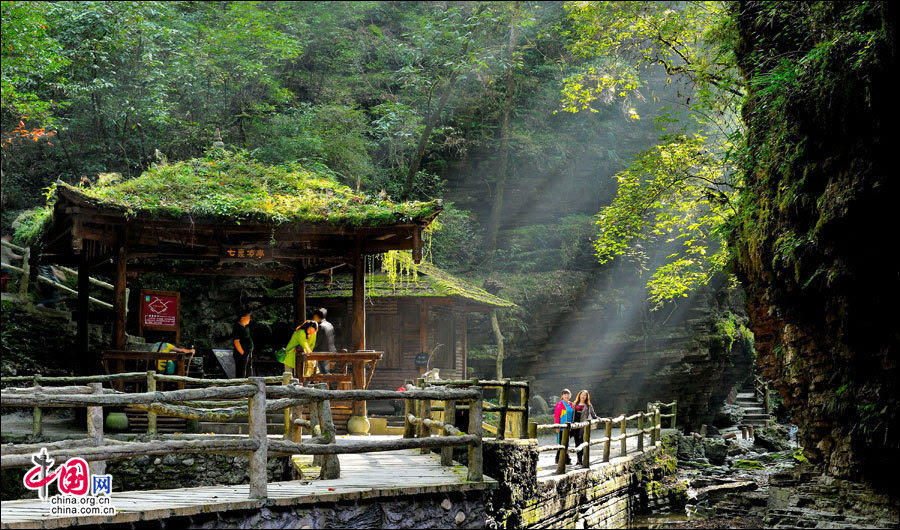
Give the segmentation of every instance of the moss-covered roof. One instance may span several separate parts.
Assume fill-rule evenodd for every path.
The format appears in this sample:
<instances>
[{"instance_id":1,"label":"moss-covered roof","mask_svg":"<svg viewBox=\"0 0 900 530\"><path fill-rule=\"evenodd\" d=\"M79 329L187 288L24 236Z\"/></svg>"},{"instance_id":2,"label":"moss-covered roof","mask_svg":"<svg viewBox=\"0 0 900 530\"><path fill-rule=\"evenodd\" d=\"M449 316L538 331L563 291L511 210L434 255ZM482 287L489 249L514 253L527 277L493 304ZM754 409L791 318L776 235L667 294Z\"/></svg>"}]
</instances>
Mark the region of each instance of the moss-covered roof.
<instances>
[{"instance_id":1,"label":"moss-covered roof","mask_svg":"<svg viewBox=\"0 0 900 530\"><path fill-rule=\"evenodd\" d=\"M366 295L374 297L450 297L457 296L473 302L499 308L515 307L514 303L489 293L483 289L465 280L456 277L430 264L423 262L417 266L418 270L416 278L400 278L393 282L384 272L366 275ZM307 283L307 296L312 298L316 297L327 298L348 297L352 296L352 279L349 274L336 274L330 286L326 288L322 282L316 281Z\"/></svg>"},{"instance_id":2,"label":"moss-covered roof","mask_svg":"<svg viewBox=\"0 0 900 530\"><path fill-rule=\"evenodd\" d=\"M250 223L273 224L322 224L377 227L412 222L429 222L442 210L441 201L394 203L384 198L357 192L341 184L331 175L324 171L313 171L298 165L288 167L266 165L254 160L245 153L214 149L201 158L167 164L156 164L137 178L83 188L61 183L50 194L48 203L53 204L62 188L79 200L105 210L119 211L130 217L206 220L231 224Z\"/></svg>"}]
</instances>

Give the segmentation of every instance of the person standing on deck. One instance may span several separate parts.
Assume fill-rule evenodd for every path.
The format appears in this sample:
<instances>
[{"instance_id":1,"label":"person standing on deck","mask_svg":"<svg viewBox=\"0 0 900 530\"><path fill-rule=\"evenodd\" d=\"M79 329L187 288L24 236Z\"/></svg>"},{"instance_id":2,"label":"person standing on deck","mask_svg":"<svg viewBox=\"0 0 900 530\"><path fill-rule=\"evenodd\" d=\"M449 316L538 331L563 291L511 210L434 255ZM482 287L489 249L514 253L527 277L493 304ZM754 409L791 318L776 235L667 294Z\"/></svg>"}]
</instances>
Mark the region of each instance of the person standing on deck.
<instances>
[{"instance_id":1,"label":"person standing on deck","mask_svg":"<svg viewBox=\"0 0 900 530\"><path fill-rule=\"evenodd\" d=\"M235 365L235 378L242 378L248 377L248 373L252 373L252 355L254 344L250 332L249 325L251 318L251 312L247 309L241 309L238 314L238 321L234 324L231 337L233 344L233 354Z\"/></svg>"},{"instance_id":2,"label":"person standing on deck","mask_svg":"<svg viewBox=\"0 0 900 530\"><path fill-rule=\"evenodd\" d=\"M554 412L554 422L557 424L564 424L574 421L574 409L570 401L571 393L569 389L565 388L561 391L560 401L556 405ZM567 446L560 451L558 459L564 456L567 464L572 463L567 453L568 448ZM562 433L560 429L557 429L557 444L562 444Z\"/></svg>"},{"instance_id":3,"label":"person standing on deck","mask_svg":"<svg viewBox=\"0 0 900 530\"><path fill-rule=\"evenodd\" d=\"M588 421L598 418L591 403L589 392L586 390L581 390L576 396L573 405L575 416L575 421L579 423ZM574 437L576 448L584 442L584 427L571 429ZM582 449L577 452L578 457L577 462L582 464L582 457L584 450Z\"/></svg>"},{"instance_id":4,"label":"person standing on deck","mask_svg":"<svg viewBox=\"0 0 900 530\"><path fill-rule=\"evenodd\" d=\"M313 319L318 325L319 330L316 337L320 337L324 340L318 341L314 351L319 352L336 353L334 326L327 320L327 308L317 308L313 315ZM319 361L318 365L319 373L324 374L331 374L329 361Z\"/></svg>"},{"instance_id":5,"label":"person standing on deck","mask_svg":"<svg viewBox=\"0 0 900 530\"><path fill-rule=\"evenodd\" d=\"M297 365L296 357L298 352L310 354L315 347L317 338L318 324L314 321L306 321L297 327L288 344L285 349L283 361L286 372L292 372ZM302 368L302 374L304 378L312 376L316 371L316 361L307 361Z\"/></svg>"}]
</instances>

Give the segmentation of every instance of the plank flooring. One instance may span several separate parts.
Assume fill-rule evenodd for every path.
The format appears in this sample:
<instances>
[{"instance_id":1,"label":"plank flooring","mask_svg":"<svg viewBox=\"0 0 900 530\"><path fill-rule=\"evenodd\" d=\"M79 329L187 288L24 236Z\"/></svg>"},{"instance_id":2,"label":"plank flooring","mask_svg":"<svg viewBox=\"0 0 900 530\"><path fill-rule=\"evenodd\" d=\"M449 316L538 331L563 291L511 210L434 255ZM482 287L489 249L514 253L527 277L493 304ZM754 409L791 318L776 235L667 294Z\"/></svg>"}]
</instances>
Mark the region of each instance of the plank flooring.
<instances>
[{"instance_id":1,"label":"plank flooring","mask_svg":"<svg viewBox=\"0 0 900 530\"><path fill-rule=\"evenodd\" d=\"M72 526L145 521L210 512L259 508L265 506L286 506L416 494L490 489L496 487L497 482L486 476L483 482L473 483L466 481L466 467L441 467L438 455L420 454L418 450L399 451L348 455L340 455L341 478L334 480L306 480L269 483L267 500L250 500L248 485L203 487L162 490L112 492L112 502L118 511L115 515L86 517L51 515L51 505L36 499L5 501L0 506L0 528L5 529L56 528ZM55 493L57 489L53 485L50 493Z\"/></svg>"}]
</instances>

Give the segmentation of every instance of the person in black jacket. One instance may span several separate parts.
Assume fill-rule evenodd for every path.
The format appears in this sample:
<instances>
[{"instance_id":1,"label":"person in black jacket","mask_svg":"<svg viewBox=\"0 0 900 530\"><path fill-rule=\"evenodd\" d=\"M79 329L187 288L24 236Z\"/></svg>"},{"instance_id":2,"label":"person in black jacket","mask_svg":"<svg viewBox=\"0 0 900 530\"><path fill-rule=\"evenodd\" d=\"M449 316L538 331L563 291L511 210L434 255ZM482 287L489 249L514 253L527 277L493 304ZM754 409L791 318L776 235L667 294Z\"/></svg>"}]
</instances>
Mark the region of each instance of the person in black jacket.
<instances>
[{"instance_id":1,"label":"person in black jacket","mask_svg":"<svg viewBox=\"0 0 900 530\"><path fill-rule=\"evenodd\" d=\"M591 403L589 392L586 390L581 390L577 394L573 404L575 415L575 423L584 422L598 418ZM571 429L574 437L576 448L584 442L584 427ZM583 448L577 452L577 463L583 463Z\"/></svg>"},{"instance_id":2,"label":"person in black jacket","mask_svg":"<svg viewBox=\"0 0 900 530\"><path fill-rule=\"evenodd\" d=\"M313 315L313 319L319 326L318 338L314 352L325 352L332 353L336 352L335 339L335 333L333 325L326 319L327 315L327 308L317 308ZM319 361L319 373L323 374L327 374L331 373L328 361Z\"/></svg>"},{"instance_id":3,"label":"person in black jacket","mask_svg":"<svg viewBox=\"0 0 900 530\"><path fill-rule=\"evenodd\" d=\"M250 332L249 325L251 318L251 312L247 309L241 309L238 313L238 318L233 327L231 336L233 349L233 355L236 371L235 378L245 378L252 373L252 360L251 358L254 346Z\"/></svg>"}]
</instances>

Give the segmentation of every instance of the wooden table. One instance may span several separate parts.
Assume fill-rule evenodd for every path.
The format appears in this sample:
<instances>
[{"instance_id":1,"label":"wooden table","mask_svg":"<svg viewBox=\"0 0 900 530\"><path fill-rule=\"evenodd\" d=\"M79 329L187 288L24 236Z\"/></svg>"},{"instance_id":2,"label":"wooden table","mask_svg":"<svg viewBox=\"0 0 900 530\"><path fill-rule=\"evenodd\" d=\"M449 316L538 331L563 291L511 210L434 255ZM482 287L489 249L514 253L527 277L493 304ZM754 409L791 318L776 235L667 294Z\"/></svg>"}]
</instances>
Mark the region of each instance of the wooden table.
<instances>
[{"instance_id":1,"label":"wooden table","mask_svg":"<svg viewBox=\"0 0 900 530\"><path fill-rule=\"evenodd\" d=\"M349 364L353 370L350 379L353 389L367 389L374 373L375 366L382 357L384 352L370 351L358 351L356 352L316 352L301 355L301 361L326 361ZM302 362L298 366L299 377L302 382L347 381L347 374L316 374L305 379L302 374ZM367 413L365 401L353 402L353 416L365 417ZM367 364L371 363L367 370Z\"/></svg>"},{"instance_id":2,"label":"wooden table","mask_svg":"<svg viewBox=\"0 0 900 530\"><path fill-rule=\"evenodd\" d=\"M125 373L125 360L132 360L139 361L144 360L152 363L152 369L156 371L157 361L174 361L177 375L185 376L185 357L191 354L180 352L157 352L137 351L115 350L106 350L101 353L101 361L107 374L116 373ZM124 386L124 381L117 381L112 384L118 390L122 390ZM110 361L114 362L114 371L110 371ZM179 389L184 389L184 383L177 383Z\"/></svg>"}]
</instances>

